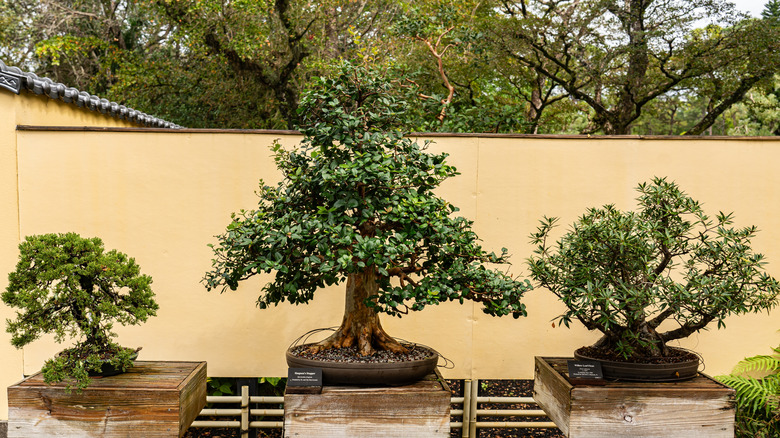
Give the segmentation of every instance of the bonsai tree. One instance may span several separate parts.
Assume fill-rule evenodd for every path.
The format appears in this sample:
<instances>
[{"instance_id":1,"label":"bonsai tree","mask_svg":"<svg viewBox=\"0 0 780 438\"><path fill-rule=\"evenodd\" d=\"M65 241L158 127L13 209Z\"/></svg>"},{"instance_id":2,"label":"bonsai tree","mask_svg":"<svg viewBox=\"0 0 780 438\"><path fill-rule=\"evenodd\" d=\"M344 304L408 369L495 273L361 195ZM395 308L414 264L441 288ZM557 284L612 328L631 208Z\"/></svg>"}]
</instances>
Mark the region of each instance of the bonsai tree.
<instances>
[{"instance_id":1,"label":"bonsai tree","mask_svg":"<svg viewBox=\"0 0 780 438\"><path fill-rule=\"evenodd\" d=\"M28 236L19 246L20 256L15 271L10 272L8 286L2 296L3 303L19 309L14 320L7 320L7 330L12 336L11 343L19 349L47 333L54 334L56 341L61 343L68 336L80 339L74 347L66 350L46 362L42 370L47 383L69 380L68 386L83 389L90 383L89 373L99 373L104 362L124 371L133 364L131 358L137 350L121 347L111 340L116 335L112 331L113 323L138 324L155 315L158 308L150 285L153 279L140 273L139 267L133 259L115 250L105 252L103 242L98 238L83 238L75 233Z\"/></svg>"},{"instance_id":2,"label":"bonsai tree","mask_svg":"<svg viewBox=\"0 0 780 438\"><path fill-rule=\"evenodd\" d=\"M386 333L380 323L378 313L400 316L442 302L471 300L482 303L487 314L525 316L525 308L519 299L531 286L485 264L507 264L506 249L498 255L483 250L469 220L451 215L459 210L433 193L442 181L459 173L445 161L447 155L426 153L425 147L403 136L400 127L407 104L395 96L393 84L383 79L380 74L345 62L334 78L320 78L311 92L303 96L300 108L304 140L292 151L283 150L276 142L272 147L284 180L274 187L261 184L258 209L233 215L233 220L213 248L216 257L204 280L207 289L236 289L240 281L262 272L274 272L273 280L264 286L256 304L261 308L287 301L294 304L308 303L323 286L346 283L345 311L340 327L330 337L310 348L314 351L342 347L356 347L360 355L369 355L378 350L404 352L406 348Z\"/></svg>"},{"instance_id":3,"label":"bonsai tree","mask_svg":"<svg viewBox=\"0 0 780 438\"><path fill-rule=\"evenodd\" d=\"M698 202L689 197L674 183L656 177L652 182L638 185L638 211L620 211L612 205L589 209L556 244L549 244L548 240L557 218L544 218L531 241L538 247L528 262L533 279L556 295L568 308L559 318L559 322L567 326L576 319L588 329L600 331L603 335L593 348L616 354L623 359L669 356L668 342L686 337L713 324L724 328L726 316L770 309L776 305L780 288L778 281L764 272L764 257L752 251L751 242L757 227L733 228L731 214L719 213L714 220L706 215ZM665 331L660 329L661 323L671 322Z\"/></svg>"}]
</instances>

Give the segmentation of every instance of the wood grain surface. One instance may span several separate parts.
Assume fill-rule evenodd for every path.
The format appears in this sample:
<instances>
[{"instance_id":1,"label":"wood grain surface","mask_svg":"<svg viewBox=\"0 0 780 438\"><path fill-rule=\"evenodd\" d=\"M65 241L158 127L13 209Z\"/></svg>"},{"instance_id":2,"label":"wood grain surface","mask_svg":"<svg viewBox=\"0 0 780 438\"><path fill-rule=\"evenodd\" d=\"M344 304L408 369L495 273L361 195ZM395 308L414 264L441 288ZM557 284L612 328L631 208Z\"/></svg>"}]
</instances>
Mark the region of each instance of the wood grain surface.
<instances>
[{"instance_id":1,"label":"wood grain surface","mask_svg":"<svg viewBox=\"0 0 780 438\"><path fill-rule=\"evenodd\" d=\"M45 384L41 372L37 373L8 388L9 410L8 438L47 437L150 437L181 437L206 403L206 362L164 362L138 361L127 372L114 376L93 379L91 385L81 392L67 391L65 383Z\"/></svg>"},{"instance_id":2,"label":"wood grain surface","mask_svg":"<svg viewBox=\"0 0 780 438\"><path fill-rule=\"evenodd\" d=\"M604 386L572 385L567 379L566 361L573 358L553 358L535 357L534 397L538 404L569 438L600 438L609 436L640 437L733 438L735 409L734 390L701 373L693 379L687 381L662 383L608 382Z\"/></svg>"},{"instance_id":3,"label":"wood grain surface","mask_svg":"<svg viewBox=\"0 0 780 438\"><path fill-rule=\"evenodd\" d=\"M439 373L430 375L423 380L409 385L390 387L370 387L324 386L321 394L285 394L284 436L291 438L318 437L326 438L367 437L449 437L450 403L451 392Z\"/></svg>"}]
</instances>

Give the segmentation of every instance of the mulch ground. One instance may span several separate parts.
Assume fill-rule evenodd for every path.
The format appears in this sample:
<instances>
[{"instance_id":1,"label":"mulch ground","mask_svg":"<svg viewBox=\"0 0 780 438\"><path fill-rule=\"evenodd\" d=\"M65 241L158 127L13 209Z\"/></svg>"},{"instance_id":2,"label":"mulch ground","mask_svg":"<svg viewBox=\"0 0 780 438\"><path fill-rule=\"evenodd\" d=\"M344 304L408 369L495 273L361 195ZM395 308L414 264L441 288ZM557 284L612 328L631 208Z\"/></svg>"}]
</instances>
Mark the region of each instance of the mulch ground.
<instances>
[{"instance_id":1,"label":"mulch ground","mask_svg":"<svg viewBox=\"0 0 780 438\"><path fill-rule=\"evenodd\" d=\"M478 396L507 396L528 397L532 396L533 381L529 380L481 380ZM525 437L548 438L565 438L559 429L478 429L477 434L478 438L498 438ZM190 428L184 438L240 438L240 433L238 429ZM502 404L491 405L481 404L478 409L538 409L538 406L520 404L514 405ZM549 422L547 418L536 419L507 417L480 417L477 421L538 421ZM281 429L253 431L256 437L282 438ZM454 396L463 396L463 381L457 380L447 380ZM454 429L451 433L452 438L460 437L462 433L460 429Z\"/></svg>"}]
</instances>

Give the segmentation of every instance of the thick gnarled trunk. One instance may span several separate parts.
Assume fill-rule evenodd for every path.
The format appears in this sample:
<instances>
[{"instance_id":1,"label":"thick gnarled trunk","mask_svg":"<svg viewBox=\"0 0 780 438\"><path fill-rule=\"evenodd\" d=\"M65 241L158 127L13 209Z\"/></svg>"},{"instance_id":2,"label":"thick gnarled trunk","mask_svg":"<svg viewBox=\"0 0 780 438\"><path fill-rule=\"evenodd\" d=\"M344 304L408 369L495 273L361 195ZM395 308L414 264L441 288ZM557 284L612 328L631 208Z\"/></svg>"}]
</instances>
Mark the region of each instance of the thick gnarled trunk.
<instances>
[{"instance_id":1,"label":"thick gnarled trunk","mask_svg":"<svg viewBox=\"0 0 780 438\"><path fill-rule=\"evenodd\" d=\"M363 356L370 355L379 350L385 350L400 353L408 351L400 343L388 335L382 327L377 313L365 304L369 297L377 294L376 274L374 268L367 268L362 273L349 274L346 288L345 311L341 325L334 334L312 347L312 351L321 351L326 349L356 346L359 354Z\"/></svg>"}]
</instances>

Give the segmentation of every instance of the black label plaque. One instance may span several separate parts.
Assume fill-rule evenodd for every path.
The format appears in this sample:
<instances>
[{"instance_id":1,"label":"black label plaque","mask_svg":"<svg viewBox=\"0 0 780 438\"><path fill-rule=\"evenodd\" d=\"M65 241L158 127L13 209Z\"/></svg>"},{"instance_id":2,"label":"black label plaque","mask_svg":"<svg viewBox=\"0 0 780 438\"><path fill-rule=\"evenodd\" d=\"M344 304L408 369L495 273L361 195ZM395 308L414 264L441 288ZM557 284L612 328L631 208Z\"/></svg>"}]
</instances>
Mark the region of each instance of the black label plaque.
<instances>
[{"instance_id":1,"label":"black label plaque","mask_svg":"<svg viewBox=\"0 0 780 438\"><path fill-rule=\"evenodd\" d=\"M567 360L569 381L573 384L602 384L604 381L603 374L600 363L596 361L579 361Z\"/></svg>"},{"instance_id":2,"label":"black label plaque","mask_svg":"<svg viewBox=\"0 0 780 438\"><path fill-rule=\"evenodd\" d=\"M321 393L323 383L322 374L322 370L318 368L288 368L287 393L311 393L316 394Z\"/></svg>"}]
</instances>

